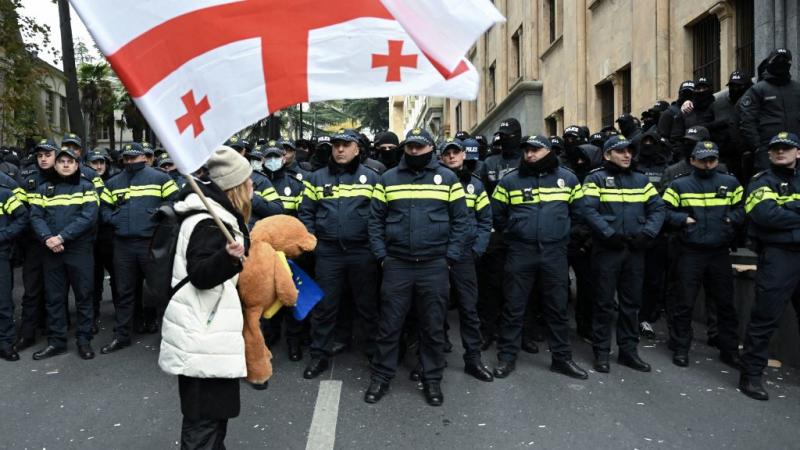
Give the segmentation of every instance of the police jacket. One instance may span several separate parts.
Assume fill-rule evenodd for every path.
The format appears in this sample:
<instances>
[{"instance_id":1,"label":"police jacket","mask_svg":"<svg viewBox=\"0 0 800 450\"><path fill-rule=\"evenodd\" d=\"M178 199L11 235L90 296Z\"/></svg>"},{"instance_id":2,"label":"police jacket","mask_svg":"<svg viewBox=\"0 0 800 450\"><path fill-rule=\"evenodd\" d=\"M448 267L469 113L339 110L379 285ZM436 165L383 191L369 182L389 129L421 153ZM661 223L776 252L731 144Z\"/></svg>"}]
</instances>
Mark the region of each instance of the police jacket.
<instances>
[{"instance_id":1,"label":"police jacket","mask_svg":"<svg viewBox=\"0 0 800 450\"><path fill-rule=\"evenodd\" d=\"M300 165L296 160L283 168L289 175L293 177L297 180L301 182L305 181L310 175L309 171L300 166Z\"/></svg>"},{"instance_id":2,"label":"police jacket","mask_svg":"<svg viewBox=\"0 0 800 450\"><path fill-rule=\"evenodd\" d=\"M743 198L743 189L736 178L729 174L714 170L710 176L705 176L697 168L672 181L662 196L667 206L667 223L672 226L681 230L678 236L682 243L690 247L701 248L719 248L728 247L736 237L737 231L744 221ZM689 216L696 222L687 226L686 221Z\"/></svg>"},{"instance_id":3,"label":"police jacket","mask_svg":"<svg viewBox=\"0 0 800 450\"><path fill-rule=\"evenodd\" d=\"M254 189L254 195L252 201L252 214L248 225L251 229L257 221L266 217L282 214L284 210L281 200L269 179L265 174L258 171L253 171L251 177Z\"/></svg>"},{"instance_id":4,"label":"police jacket","mask_svg":"<svg viewBox=\"0 0 800 450\"><path fill-rule=\"evenodd\" d=\"M379 175L373 170L359 163L357 157L348 166L340 166L333 163L312 173L307 181L298 216L310 233L315 235L320 242L335 246L343 250L357 248L369 250L369 238L367 228L374 188L379 180ZM317 246L318 252L324 251L324 247Z\"/></svg>"},{"instance_id":5,"label":"police jacket","mask_svg":"<svg viewBox=\"0 0 800 450\"><path fill-rule=\"evenodd\" d=\"M750 150L765 149L770 139L781 131L800 133L800 82L792 80L785 82L779 82L770 72L765 72L764 79L758 82L748 90L738 102L736 107L739 114L741 135Z\"/></svg>"},{"instance_id":6,"label":"police jacket","mask_svg":"<svg viewBox=\"0 0 800 450\"><path fill-rule=\"evenodd\" d=\"M487 249L493 226L492 210L489 198L479 177L464 168L461 172L457 173L459 179L465 192L470 231L464 241L464 248L463 252L467 255L471 251L474 256L479 257L483 255Z\"/></svg>"},{"instance_id":7,"label":"police jacket","mask_svg":"<svg viewBox=\"0 0 800 450\"><path fill-rule=\"evenodd\" d=\"M534 171L524 165L504 177L497 186L492 196L495 229L502 232L507 242L512 246L514 242L546 244L567 244L571 227L571 216L578 216L582 211L584 195L576 175L571 171L558 165L555 155L551 153L554 163L540 170Z\"/></svg>"},{"instance_id":8,"label":"police jacket","mask_svg":"<svg viewBox=\"0 0 800 450\"><path fill-rule=\"evenodd\" d=\"M464 190L456 175L433 159L419 171L411 170L404 157L398 166L384 173L374 190L368 227L371 251L379 261L389 256L411 261L419 261L446 258L451 262L459 261L463 251L463 240L469 230L468 214Z\"/></svg>"},{"instance_id":9,"label":"police jacket","mask_svg":"<svg viewBox=\"0 0 800 450\"><path fill-rule=\"evenodd\" d=\"M142 163L138 163L129 170L125 170L108 180L106 188L101 195L102 205L102 220L114 226L115 237L132 238L151 238L154 232L155 224L152 219L153 214L165 201L173 201L178 190L177 186L170 176L162 171L146 166Z\"/></svg>"},{"instance_id":10,"label":"police jacket","mask_svg":"<svg viewBox=\"0 0 800 450\"><path fill-rule=\"evenodd\" d=\"M586 206L585 216L595 236L601 239L608 238L615 234L630 238L643 234L654 239L659 233L665 218L665 206L656 189L643 173L633 170L625 170L607 161L603 166L591 172L587 177L583 186Z\"/></svg>"},{"instance_id":11,"label":"police jacket","mask_svg":"<svg viewBox=\"0 0 800 450\"><path fill-rule=\"evenodd\" d=\"M29 214L22 201L15 195L10 186L4 183L0 182L0 257L6 258L10 255L12 243L14 239L26 230L29 222Z\"/></svg>"},{"instance_id":12,"label":"police jacket","mask_svg":"<svg viewBox=\"0 0 800 450\"><path fill-rule=\"evenodd\" d=\"M28 197L31 208L31 225L38 240L43 243L49 238L55 236L60 236L63 240L66 248L72 243L92 243L94 239L94 231L98 218L99 202L95 186L79 170L65 179L57 175L40 186L35 193L29 193Z\"/></svg>"},{"instance_id":13,"label":"police jacket","mask_svg":"<svg viewBox=\"0 0 800 450\"><path fill-rule=\"evenodd\" d=\"M773 166L769 169L759 173L753 177L748 187L745 204L745 211L750 219L748 233L752 239L764 245L780 245L800 251L800 170Z\"/></svg>"},{"instance_id":14,"label":"police jacket","mask_svg":"<svg viewBox=\"0 0 800 450\"><path fill-rule=\"evenodd\" d=\"M283 213L288 215L297 216L297 210L302 198L303 191L305 186L303 182L307 177L305 172L290 171L287 167L284 167L275 172L267 170L264 173L272 184L280 200L283 207Z\"/></svg>"},{"instance_id":15,"label":"police jacket","mask_svg":"<svg viewBox=\"0 0 800 450\"><path fill-rule=\"evenodd\" d=\"M489 195L491 195L496 185L505 175L518 167L521 158L519 153L509 154L500 154L490 156L485 160L481 170L480 177Z\"/></svg>"},{"instance_id":16,"label":"police jacket","mask_svg":"<svg viewBox=\"0 0 800 450\"><path fill-rule=\"evenodd\" d=\"M98 199L101 196L105 186L103 179L100 176L93 168L83 164L79 166L82 175L86 178L91 181L98 195Z\"/></svg>"},{"instance_id":17,"label":"police jacket","mask_svg":"<svg viewBox=\"0 0 800 450\"><path fill-rule=\"evenodd\" d=\"M17 173L17 178L13 178L9 175L8 175L0 171L0 184L10 189L17 199L24 203L28 202L27 201L26 190L23 186L20 186L20 179L22 172Z\"/></svg>"}]
</instances>

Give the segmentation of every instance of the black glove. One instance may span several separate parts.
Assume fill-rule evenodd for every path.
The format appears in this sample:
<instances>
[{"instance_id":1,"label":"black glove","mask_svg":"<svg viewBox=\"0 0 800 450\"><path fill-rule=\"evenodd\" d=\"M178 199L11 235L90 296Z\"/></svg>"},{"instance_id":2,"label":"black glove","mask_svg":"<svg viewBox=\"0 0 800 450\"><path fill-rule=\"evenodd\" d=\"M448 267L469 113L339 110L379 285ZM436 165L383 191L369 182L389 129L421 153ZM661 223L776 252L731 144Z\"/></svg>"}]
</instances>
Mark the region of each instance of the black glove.
<instances>
[{"instance_id":1,"label":"black glove","mask_svg":"<svg viewBox=\"0 0 800 450\"><path fill-rule=\"evenodd\" d=\"M633 249L642 250L649 248L654 239L644 233L640 233L634 237L631 241L631 246Z\"/></svg>"},{"instance_id":2,"label":"black glove","mask_svg":"<svg viewBox=\"0 0 800 450\"><path fill-rule=\"evenodd\" d=\"M606 247L616 249L621 249L625 248L628 244L629 238L617 232L607 238L603 239L603 245Z\"/></svg>"}]
</instances>

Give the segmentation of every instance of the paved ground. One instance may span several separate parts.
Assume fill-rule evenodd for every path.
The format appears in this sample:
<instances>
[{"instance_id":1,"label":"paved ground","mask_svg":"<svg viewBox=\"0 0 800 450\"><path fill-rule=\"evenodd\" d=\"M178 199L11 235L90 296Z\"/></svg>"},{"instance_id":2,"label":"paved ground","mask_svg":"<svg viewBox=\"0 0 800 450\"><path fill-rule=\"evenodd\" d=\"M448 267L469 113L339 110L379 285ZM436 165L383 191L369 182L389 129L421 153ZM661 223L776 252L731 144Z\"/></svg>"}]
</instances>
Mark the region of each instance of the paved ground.
<instances>
[{"instance_id":1,"label":"paved ground","mask_svg":"<svg viewBox=\"0 0 800 450\"><path fill-rule=\"evenodd\" d=\"M386 397L374 406L361 401L369 379L364 360L352 352L337 358L331 370L312 382L300 377L304 364L288 362L283 346L273 348L275 374L267 391L255 391L242 384L242 415L230 422L227 443L230 449L276 448L281 449L305 449L309 441L324 442L324 433L334 431L325 418L335 425L335 449L432 449L597 448L621 449L798 448L797 427L800 410L800 370L769 370L766 381L773 400L765 402L752 401L736 391L737 374L716 360L716 352L699 342L693 350L691 367L681 369L671 364L662 329L658 341L642 343L641 355L654 366L654 373L641 374L612 363L611 375L590 374L589 381L575 381L548 371L548 353L521 356L516 372L506 379L484 384L464 375L459 352L450 353L444 383L445 405L435 409L426 405L419 386L406 379L413 362L408 360ZM69 354L38 362L30 360L35 349L25 350L19 363L0 363L0 449L161 449L177 447L180 417L176 379L161 373L156 364L158 345L157 336L140 336L132 347L114 355L100 355L93 361L81 361L71 343ZM317 408L321 419L309 436L321 381L342 380L338 409ZM110 339L111 304L103 303L103 329L95 342L96 350ZM588 369L591 361L591 348L573 338L577 362ZM325 383L325 394L331 395L339 383ZM486 362L494 363L494 352L485 355Z\"/></svg>"}]
</instances>

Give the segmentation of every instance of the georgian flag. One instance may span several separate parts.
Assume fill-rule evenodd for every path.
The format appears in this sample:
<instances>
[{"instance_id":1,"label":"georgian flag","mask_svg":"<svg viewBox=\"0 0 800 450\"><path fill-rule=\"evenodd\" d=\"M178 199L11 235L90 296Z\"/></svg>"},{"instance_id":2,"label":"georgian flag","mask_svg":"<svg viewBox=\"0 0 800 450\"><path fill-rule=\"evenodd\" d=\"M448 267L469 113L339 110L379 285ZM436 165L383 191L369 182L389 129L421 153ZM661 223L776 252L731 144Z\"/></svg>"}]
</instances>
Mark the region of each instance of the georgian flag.
<instances>
[{"instance_id":1,"label":"georgian flag","mask_svg":"<svg viewBox=\"0 0 800 450\"><path fill-rule=\"evenodd\" d=\"M388 0L70 0L99 46L183 174L196 171L228 136L274 112L297 103L349 98L385 97L392 95L424 95L475 99L480 80L476 69L460 55L448 54L448 45L460 50L466 41L472 43L489 26L502 18L488 0L462 0L475 9L452 11L453 0L408 0L403 8ZM439 10L449 21L440 25L446 34L430 32L430 17L414 16L415 7L418 14ZM436 41L448 35L452 43L439 47ZM419 25L419 31L411 35L406 30ZM397 21L387 5L398 11Z\"/></svg>"}]
</instances>

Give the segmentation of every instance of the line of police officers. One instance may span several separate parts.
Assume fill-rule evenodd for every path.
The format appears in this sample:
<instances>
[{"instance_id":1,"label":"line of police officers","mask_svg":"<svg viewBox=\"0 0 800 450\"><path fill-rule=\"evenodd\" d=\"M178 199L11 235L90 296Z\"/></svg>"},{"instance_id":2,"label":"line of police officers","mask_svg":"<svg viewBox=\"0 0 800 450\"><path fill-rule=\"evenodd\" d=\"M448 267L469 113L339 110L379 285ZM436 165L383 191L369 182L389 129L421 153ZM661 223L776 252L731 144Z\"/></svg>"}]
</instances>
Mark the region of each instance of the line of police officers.
<instances>
[{"instance_id":1,"label":"line of police officers","mask_svg":"<svg viewBox=\"0 0 800 450\"><path fill-rule=\"evenodd\" d=\"M314 379L328 368L347 309L358 318L372 374L364 401L376 403L387 391L409 342L415 342L418 367L411 375L422 382L427 403L441 406L448 305L458 308L466 372L483 382L511 375L521 349L535 354L539 349L523 335L541 319L551 350L551 370L581 380L589 375L572 360L568 325L569 265L578 277L578 331L593 344L596 372L610 372L611 330L616 329L619 363L646 373L651 367L638 356L638 314L642 305L648 253L657 244L663 229L672 229L679 245L673 264L677 290L669 308L670 344L675 364L686 367L692 335L691 314L700 285L705 287L718 315L720 359L742 370L740 389L752 398L769 398L761 383L769 339L787 302L800 298L800 275L793 263L800 262L800 176L797 171L798 137L790 132L777 133L767 144L771 167L755 176L745 193L735 178L718 169L719 149L698 126L687 129L684 139L693 146L685 161L687 165L660 193L647 174L634 168L634 158L646 162L657 135L644 134L636 145L622 135L602 135L602 150L581 144L582 127L568 127L564 140L539 136L522 137L520 123L508 118L494 138L498 152L479 164L481 143L462 134L441 144L441 162L435 157L434 140L425 130L410 130L402 143L388 132L376 137L377 160L391 167L383 173L366 165L364 137L349 129L317 143L317 167L297 161L297 147L289 141L268 141L249 150L246 142L233 137L227 144L249 156L255 168L254 220L278 213L295 214L320 241L313 260L305 262L327 294L304 325L286 314L264 322L265 337L275 343L285 325L289 359L301 360L303 340L309 339L311 358L302 376ZM42 284L47 322L47 346L33 354L35 360L66 352L68 285L74 290L77 314L76 337L79 356L88 360L95 355L90 343L96 330L98 300L95 275L110 267L115 313L114 339L101 349L107 354L129 346L136 316L145 332L157 332L159 312L147 303L141 284L155 268L148 266L147 252L154 225L149 216L162 204L173 200L181 183L168 156L134 143L123 147L124 170L112 176L110 163L100 151L83 158L79 138L68 134L59 148L49 139L36 145L36 169L21 172L19 185L9 178L0 180L2 298L0 302L0 356L11 361L34 342ZM756 300L745 341L745 353L740 359L729 250L746 215L749 219L749 234L760 250ZM10 246L19 235L25 255L23 312L15 344L11 293ZM500 289L482 296L476 266L487 261L500 261ZM498 364L490 372L480 357L496 338ZM157 162L162 171L149 166L148 159ZM576 233L581 246L571 247ZM493 327L497 336L484 334Z\"/></svg>"}]
</instances>

